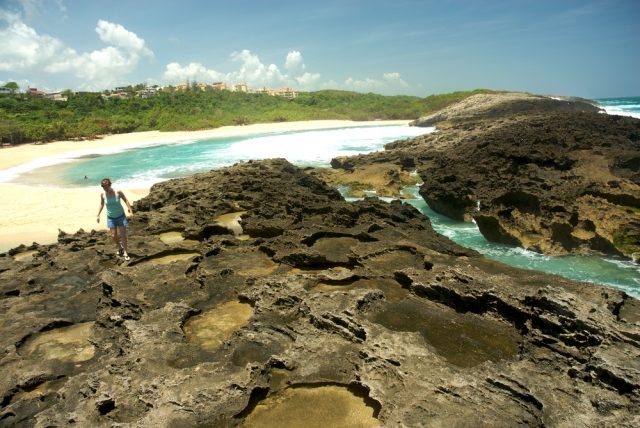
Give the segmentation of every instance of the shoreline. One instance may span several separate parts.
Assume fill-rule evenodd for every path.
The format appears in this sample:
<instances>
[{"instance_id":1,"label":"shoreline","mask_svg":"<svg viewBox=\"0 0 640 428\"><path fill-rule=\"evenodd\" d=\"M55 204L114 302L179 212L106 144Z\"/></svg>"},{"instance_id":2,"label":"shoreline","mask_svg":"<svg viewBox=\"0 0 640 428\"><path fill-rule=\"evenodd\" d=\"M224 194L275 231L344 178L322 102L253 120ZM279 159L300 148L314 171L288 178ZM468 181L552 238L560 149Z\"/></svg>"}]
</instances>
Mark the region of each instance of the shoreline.
<instances>
[{"instance_id":1,"label":"shoreline","mask_svg":"<svg viewBox=\"0 0 640 428\"><path fill-rule=\"evenodd\" d=\"M72 234L81 229L88 232L92 230L107 230L104 217L100 223L96 223L96 216L99 206L99 196L101 191L98 183L91 187L71 188L40 186L8 182L0 182L0 198L7 202L5 208L0 211L0 254L23 244L28 246L35 242L43 245L57 242L58 230ZM119 149L168 144L183 141L201 140L209 138L239 137L257 134L341 128L392 125L408 125L410 121L376 121L360 122L341 120L322 120L318 121L285 122L224 127L206 130L165 132L155 131L108 135L98 139L78 141L60 141L42 144L33 143L0 149L0 172L19 168L27 164L48 158L102 153L106 149ZM131 203L149 194L149 188L137 189L119 188L115 182L115 188L123 190ZM135 212L131 228L135 230Z\"/></svg>"}]
</instances>

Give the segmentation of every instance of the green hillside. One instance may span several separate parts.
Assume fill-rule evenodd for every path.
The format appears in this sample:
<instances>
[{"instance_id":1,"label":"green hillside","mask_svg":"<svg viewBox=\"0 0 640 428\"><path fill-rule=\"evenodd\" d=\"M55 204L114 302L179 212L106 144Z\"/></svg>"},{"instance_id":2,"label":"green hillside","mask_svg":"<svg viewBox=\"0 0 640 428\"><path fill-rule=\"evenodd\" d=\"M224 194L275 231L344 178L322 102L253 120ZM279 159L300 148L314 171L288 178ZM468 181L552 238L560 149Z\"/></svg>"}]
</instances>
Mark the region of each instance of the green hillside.
<instances>
[{"instance_id":1,"label":"green hillside","mask_svg":"<svg viewBox=\"0 0 640 428\"><path fill-rule=\"evenodd\" d=\"M377 120L414 119L444 107L476 93L491 92L484 90L466 91L440 95L434 95L424 98L408 96L386 96L334 90L301 93L293 100L275 96L237 92L208 90L210 91L182 92L161 91L156 96L145 99L133 96L128 98L105 98L99 93L67 93L68 101L53 101L42 97L19 94L0 95L0 141L4 144L17 144L29 142L87 138L108 134L154 130L169 131L206 129L229 125L308 120L339 119L360 121Z\"/></svg>"}]
</instances>

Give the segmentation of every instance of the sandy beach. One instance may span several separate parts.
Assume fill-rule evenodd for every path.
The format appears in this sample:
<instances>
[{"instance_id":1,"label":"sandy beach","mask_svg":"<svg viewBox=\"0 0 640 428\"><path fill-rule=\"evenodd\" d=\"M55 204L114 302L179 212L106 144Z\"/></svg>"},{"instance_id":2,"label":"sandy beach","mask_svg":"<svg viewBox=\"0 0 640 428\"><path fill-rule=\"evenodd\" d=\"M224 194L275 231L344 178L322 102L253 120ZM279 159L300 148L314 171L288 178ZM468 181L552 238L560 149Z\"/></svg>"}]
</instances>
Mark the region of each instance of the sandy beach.
<instances>
[{"instance_id":1,"label":"sandy beach","mask_svg":"<svg viewBox=\"0 0 640 428\"><path fill-rule=\"evenodd\" d=\"M91 230L106 230L105 219L101 218L100 224L96 222L101 190L97 182L94 187L86 187L74 189L57 187L55 182L50 187L34 186L11 182L0 183L0 199L5 202L0 214L0 252L4 252L21 244L29 245L33 243L47 244L56 242L59 230L69 233L75 233L78 229ZM387 121L359 122L330 120L322 121L289 122L223 127L209 130L177 132L164 132L154 131L104 136L100 139L80 141L62 141L44 144L29 144L0 149L0 172L26 164L39 159L78 153L87 154L108 147L131 147L224 137L245 136L254 134L361 126L404 125L409 121ZM122 189L131 202L147 195L150 189ZM135 228L135 213L132 227Z\"/></svg>"}]
</instances>

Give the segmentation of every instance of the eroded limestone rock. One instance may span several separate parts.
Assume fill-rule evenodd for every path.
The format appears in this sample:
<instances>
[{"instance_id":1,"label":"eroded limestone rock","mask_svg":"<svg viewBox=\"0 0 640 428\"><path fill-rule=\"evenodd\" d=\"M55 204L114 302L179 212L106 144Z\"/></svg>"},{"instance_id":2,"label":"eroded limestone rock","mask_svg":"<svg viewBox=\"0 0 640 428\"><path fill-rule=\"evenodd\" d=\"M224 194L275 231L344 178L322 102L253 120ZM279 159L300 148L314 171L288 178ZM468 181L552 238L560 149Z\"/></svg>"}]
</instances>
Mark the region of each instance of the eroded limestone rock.
<instances>
[{"instance_id":1,"label":"eroded limestone rock","mask_svg":"<svg viewBox=\"0 0 640 428\"><path fill-rule=\"evenodd\" d=\"M130 263L116 258L107 233L85 232L61 236L57 245L22 247L0 256L0 367L0 426L251 426L301 415L312 417L304 426L325 426L330 415L339 424L355 412L362 426L468 425L635 426L640 408L640 304L620 291L509 267L483 258L435 233L422 213L400 202L386 203L371 198L347 204L335 190L282 159L244 163L224 169L155 185L148 196L136 203L137 227L130 237ZM76 355L91 347L93 357L71 362L31 352L30 343L62 328L83 330ZM237 212L245 239L215 219ZM191 338L207 328L217 338L211 347ZM191 322L212 314L211 319L190 333ZM241 317L215 326L228 311ZM185 239L167 239L166 233L177 233Z\"/></svg>"}]
</instances>

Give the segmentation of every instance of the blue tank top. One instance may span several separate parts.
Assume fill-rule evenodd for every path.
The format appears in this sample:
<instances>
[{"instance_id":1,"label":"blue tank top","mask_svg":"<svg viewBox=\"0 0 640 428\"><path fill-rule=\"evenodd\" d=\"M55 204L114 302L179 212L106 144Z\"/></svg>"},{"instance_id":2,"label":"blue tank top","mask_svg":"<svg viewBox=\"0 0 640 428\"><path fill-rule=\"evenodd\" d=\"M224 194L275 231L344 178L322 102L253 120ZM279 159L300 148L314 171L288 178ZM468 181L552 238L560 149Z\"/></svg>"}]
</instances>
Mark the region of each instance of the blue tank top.
<instances>
[{"instance_id":1,"label":"blue tank top","mask_svg":"<svg viewBox=\"0 0 640 428\"><path fill-rule=\"evenodd\" d=\"M115 195L110 196L104 191L105 203L107 212L107 216L111 218L118 218L124 215L125 213L120 201L120 196L117 191L114 190Z\"/></svg>"}]
</instances>

